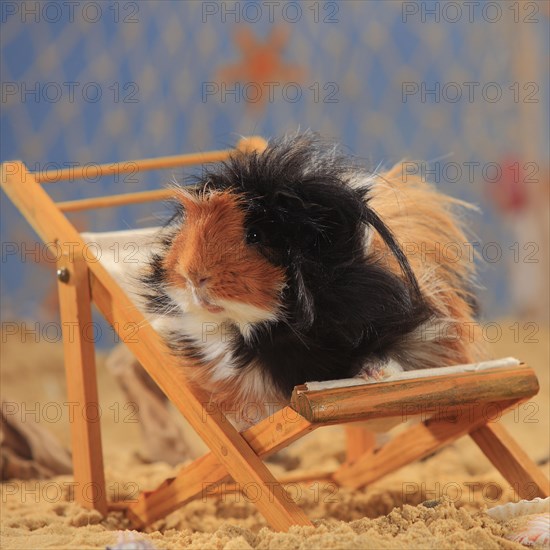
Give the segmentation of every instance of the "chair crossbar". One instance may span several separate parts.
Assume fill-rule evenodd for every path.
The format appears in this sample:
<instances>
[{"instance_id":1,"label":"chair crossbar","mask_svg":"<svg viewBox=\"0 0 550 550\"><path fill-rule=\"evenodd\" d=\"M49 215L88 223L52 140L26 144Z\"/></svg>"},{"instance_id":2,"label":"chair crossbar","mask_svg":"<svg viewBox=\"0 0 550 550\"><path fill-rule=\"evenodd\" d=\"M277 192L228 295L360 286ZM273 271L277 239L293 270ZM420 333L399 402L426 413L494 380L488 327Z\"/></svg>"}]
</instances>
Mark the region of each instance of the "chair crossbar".
<instances>
[{"instance_id":1,"label":"chair crossbar","mask_svg":"<svg viewBox=\"0 0 550 550\"><path fill-rule=\"evenodd\" d=\"M147 159L131 160L120 162L100 164L94 166L94 170L102 176L117 175L125 174L129 173L133 174L140 171L149 171L196 165L201 164L226 160L235 149L228 149L201 153L169 156ZM52 170L33 173L36 181L42 184L56 183L62 181L72 181L80 179L84 179L88 177L89 169L88 165L79 167L73 167L61 170Z\"/></svg>"}]
</instances>

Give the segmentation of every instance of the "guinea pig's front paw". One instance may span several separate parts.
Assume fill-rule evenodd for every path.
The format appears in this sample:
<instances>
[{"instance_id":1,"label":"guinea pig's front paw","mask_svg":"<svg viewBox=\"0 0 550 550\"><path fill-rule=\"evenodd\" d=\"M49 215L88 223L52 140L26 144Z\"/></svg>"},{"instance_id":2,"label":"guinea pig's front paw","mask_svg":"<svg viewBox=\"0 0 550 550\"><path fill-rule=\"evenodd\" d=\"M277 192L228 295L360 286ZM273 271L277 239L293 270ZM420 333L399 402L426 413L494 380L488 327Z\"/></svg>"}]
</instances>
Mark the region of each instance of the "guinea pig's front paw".
<instances>
[{"instance_id":1,"label":"guinea pig's front paw","mask_svg":"<svg viewBox=\"0 0 550 550\"><path fill-rule=\"evenodd\" d=\"M363 379L370 383L381 382L401 372L404 370L398 362L392 359L389 359L385 361L377 361L371 362L363 367L362 371L359 373L358 377Z\"/></svg>"},{"instance_id":2,"label":"guinea pig's front paw","mask_svg":"<svg viewBox=\"0 0 550 550\"><path fill-rule=\"evenodd\" d=\"M386 377L382 368L378 365L369 365L362 370L357 377L365 380L368 382L373 383L382 381Z\"/></svg>"}]
</instances>

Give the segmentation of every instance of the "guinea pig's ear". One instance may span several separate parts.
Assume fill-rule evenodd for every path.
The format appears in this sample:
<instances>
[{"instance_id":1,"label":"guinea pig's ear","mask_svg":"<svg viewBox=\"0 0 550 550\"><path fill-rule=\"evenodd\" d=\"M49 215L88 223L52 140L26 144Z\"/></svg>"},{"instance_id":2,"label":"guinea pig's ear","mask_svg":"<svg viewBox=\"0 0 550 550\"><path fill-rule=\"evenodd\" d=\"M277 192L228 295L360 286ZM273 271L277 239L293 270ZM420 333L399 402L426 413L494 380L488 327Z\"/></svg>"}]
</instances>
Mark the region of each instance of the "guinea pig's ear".
<instances>
[{"instance_id":1,"label":"guinea pig's ear","mask_svg":"<svg viewBox=\"0 0 550 550\"><path fill-rule=\"evenodd\" d=\"M308 211L311 225L311 233L332 249L343 250L348 249L351 243L355 241L354 237L362 233L361 224L367 224L367 205L363 191L344 187L322 195L317 198L317 202L309 205Z\"/></svg>"},{"instance_id":2,"label":"guinea pig's ear","mask_svg":"<svg viewBox=\"0 0 550 550\"><path fill-rule=\"evenodd\" d=\"M296 194L296 193L286 189L282 188L273 193L273 202L276 207L282 212L292 212L294 211L299 212L305 209L306 205L303 199Z\"/></svg>"}]
</instances>

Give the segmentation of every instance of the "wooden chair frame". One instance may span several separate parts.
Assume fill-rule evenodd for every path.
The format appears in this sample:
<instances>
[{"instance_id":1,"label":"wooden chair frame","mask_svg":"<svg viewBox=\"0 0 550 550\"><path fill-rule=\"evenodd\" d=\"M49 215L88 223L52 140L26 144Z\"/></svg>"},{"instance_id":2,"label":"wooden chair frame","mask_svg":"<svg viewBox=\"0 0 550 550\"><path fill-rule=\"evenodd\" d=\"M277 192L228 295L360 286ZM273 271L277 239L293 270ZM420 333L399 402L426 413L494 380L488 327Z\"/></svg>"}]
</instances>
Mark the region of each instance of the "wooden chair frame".
<instances>
[{"instance_id":1,"label":"wooden chair frame","mask_svg":"<svg viewBox=\"0 0 550 550\"><path fill-rule=\"evenodd\" d=\"M537 393L538 383L534 371L526 365L453 375L318 391L297 387L289 405L240 434L205 392L190 383L163 342L102 264L83 253L86 245L81 235L63 213L165 199L172 194L168 189L55 203L40 184L85 177L84 170L73 169L55 173L32 174L20 160L2 164L0 176L2 188L45 243L53 244L63 251L58 261L59 294L64 343L66 375L69 401L77 403L71 430L76 499L81 505L106 513L108 509L124 509L134 527L140 528L162 517L198 496L215 492L223 481L232 478L236 488L251 498L273 529L286 530L293 525L311 525L309 520L266 466L262 459L319 427L342 423L348 425L348 459L331 477L335 482L352 487L364 486L412 461L426 456L468 433L522 498L549 495L549 481L500 424L492 422L487 413L487 406L502 413ZM85 336L84 329L91 320L92 301L150 375L208 446L210 452L186 466L173 478L168 479L155 490L141 493L135 502L107 502L99 421L89 420L88 409L99 406L93 342ZM376 452L372 448L372 438L364 428L350 423L377 418L400 417L412 407L418 414L427 408L444 414L431 413L428 418L397 436ZM99 166L102 175L185 166L227 159L234 149L168 157ZM235 150L263 149L265 142L260 138L243 138ZM136 326L140 327L137 342L133 333Z\"/></svg>"}]
</instances>

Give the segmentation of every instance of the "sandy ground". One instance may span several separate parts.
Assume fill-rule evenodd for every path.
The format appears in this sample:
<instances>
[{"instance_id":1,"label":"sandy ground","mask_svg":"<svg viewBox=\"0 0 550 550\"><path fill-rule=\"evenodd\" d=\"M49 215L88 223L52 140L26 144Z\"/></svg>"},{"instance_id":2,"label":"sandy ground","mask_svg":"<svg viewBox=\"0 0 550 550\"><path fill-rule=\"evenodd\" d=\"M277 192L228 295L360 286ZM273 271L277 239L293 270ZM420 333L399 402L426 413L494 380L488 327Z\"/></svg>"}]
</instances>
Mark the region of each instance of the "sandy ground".
<instances>
[{"instance_id":1,"label":"sandy ground","mask_svg":"<svg viewBox=\"0 0 550 550\"><path fill-rule=\"evenodd\" d=\"M467 437L427 459L408 466L363 490L349 491L324 480L288 488L314 523L314 528L293 528L287 533L274 533L252 504L239 494L194 501L134 537L147 539L156 548L224 549L389 548L523 548L503 538L509 530L483 513L483 509L516 499L513 490ZM70 476L60 476L50 480L11 481L1 484L1 548L103 548L114 545L128 525L121 512L112 512L105 518L68 500ZM70 444L61 348L59 343L34 342L34 338L8 337L3 336L1 361L2 396L11 402L19 403L21 414L32 420L36 417L66 445ZM178 470L163 463L145 464L139 459L140 441L139 427L114 380L98 357L98 368L102 413L103 444L108 490L113 499L132 498L141 490L151 489ZM513 355L533 366L538 372L542 390L537 397L508 414L502 421L530 455L549 476L549 331L540 327L534 335L531 326L505 321L499 323L503 337L490 347L494 357ZM337 466L344 457L344 431L338 427L320 429L298 442L268 464L278 476L289 470L331 469ZM202 454L205 446L186 428L192 439L195 456Z\"/></svg>"}]
</instances>

